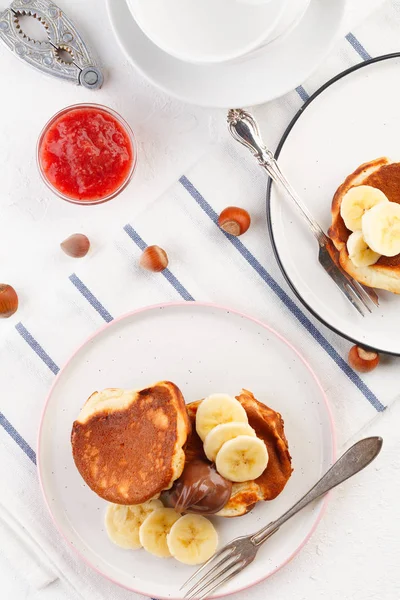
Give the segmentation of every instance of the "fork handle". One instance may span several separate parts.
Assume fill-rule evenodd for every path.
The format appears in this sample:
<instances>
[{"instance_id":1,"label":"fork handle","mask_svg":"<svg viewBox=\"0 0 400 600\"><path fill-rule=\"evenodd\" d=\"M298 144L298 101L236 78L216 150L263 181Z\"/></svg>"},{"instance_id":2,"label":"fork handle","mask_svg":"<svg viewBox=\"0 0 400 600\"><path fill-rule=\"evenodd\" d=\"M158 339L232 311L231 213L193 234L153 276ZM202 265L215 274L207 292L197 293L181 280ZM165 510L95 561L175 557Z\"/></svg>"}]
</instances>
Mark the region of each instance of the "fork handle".
<instances>
[{"instance_id":1,"label":"fork handle","mask_svg":"<svg viewBox=\"0 0 400 600\"><path fill-rule=\"evenodd\" d=\"M251 114L241 109L231 109L228 114L228 127L232 136L240 143L249 149L257 160L260 165L277 185L286 192L295 203L301 214L320 245L324 245L327 240L327 236L319 225L312 216L294 189L283 174L271 151L267 149L261 137L260 131L257 122Z\"/></svg>"},{"instance_id":2,"label":"fork handle","mask_svg":"<svg viewBox=\"0 0 400 600\"><path fill-rule=\"evenodd\" d=\"M257 547L262 544L286 522L309 504L359 472L371 463L379 453L382 447L383 441L381 437L370 437L362 440L353 445L331 468L307 494L283 515L278 519L268 525L252 536L252 540Z\"/></svg>"}]
</instances>

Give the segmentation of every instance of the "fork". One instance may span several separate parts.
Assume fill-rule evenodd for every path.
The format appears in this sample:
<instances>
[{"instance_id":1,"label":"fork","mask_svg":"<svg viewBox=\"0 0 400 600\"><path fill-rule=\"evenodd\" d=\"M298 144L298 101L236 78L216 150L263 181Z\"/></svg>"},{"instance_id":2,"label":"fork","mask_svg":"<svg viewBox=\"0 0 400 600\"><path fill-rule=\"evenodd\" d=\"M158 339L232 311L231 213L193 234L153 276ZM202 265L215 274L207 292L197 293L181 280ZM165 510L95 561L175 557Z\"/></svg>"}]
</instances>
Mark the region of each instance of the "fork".
<instances>
[{"instance_id":1,"label":"fork","mask_svg":"<svg viewBox=\"0 0 400 600\"><path fill-rule=\"evenodd\" d=\"M318 259L320 264L352 305L364 317L366 309L371 314L373 305L379 306L377 293L370 288L366 288L349 276L341 267L338 261L334 258L336 250L331 240L312 216L294 189L283 174L271 151L267 149L261 137L257 123L251 114L241 109L231 109L228 114L228 127L233 137L251 151L260 164L267 172L271 179L287 193L295 203L317 241L319 246Z\"/></svg>"},{"instance_id":2,"label":"fork","mask_svg":"<svg viewBox=\"0 0 400 600\"><path fill-rule=\"evenodd\" d=\"M220 559L208 572L189 589L184 598L188 600L203 600L219 587L229 581L253 562L259 549L270 537L276 533L283 524L312 502L324 495L332 489L356 474L370 464L380 452L383 442L382 437L370 437L359 441L350 448L331 468L305 496L279 518L254 534L237 538L225 546L196 571L182 586L181 590L186 587L192 582L210 565L218 558Z\"/></svg>"}]
</instances>

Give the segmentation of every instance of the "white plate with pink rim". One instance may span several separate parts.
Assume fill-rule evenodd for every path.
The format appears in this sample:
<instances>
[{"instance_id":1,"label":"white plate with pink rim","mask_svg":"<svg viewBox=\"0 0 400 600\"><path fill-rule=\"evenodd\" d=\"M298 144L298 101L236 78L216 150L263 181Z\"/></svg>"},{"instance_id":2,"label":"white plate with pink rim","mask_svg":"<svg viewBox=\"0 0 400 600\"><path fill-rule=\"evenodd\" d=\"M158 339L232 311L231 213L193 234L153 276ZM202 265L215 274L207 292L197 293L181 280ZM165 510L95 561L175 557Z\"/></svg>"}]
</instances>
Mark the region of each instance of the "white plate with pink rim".
<instances>
[{"instance_id":1,"label":"white plate with pink rim","mask_svg":"<svg viewBox=\"0 0 400 600\"><path fill-rule=\"evenodd\" d=\"M335 460L335 437L330 409L318 379L304 358L280 335L262 323L235 311L214 305L195 303L179 303L145 308L126 315L107 325L80 347L60 372L50 392L43 412L38 441L38 462L40 481L46 503L58 530L85 562L113 582L138 593L157 598L180 599L185 594L178 589L195 570L172 559L159 559L141 550L122 550L110 542L105 531L104 518L107 503L95 495L84 483L73 462L70 441L71 427L83 404L93 391L108 387L141 388L167 378L180 386L187 403L219 391L237 395L244 386L253 392L257 398L282 414L293 460L294 472L282 494L272 502L260 503L246 516L234 519L213 518L219 537L220 546L237 536L257 530L285 511L309 489ZM261 549L256 561L220 590L216 597L238 592L263 580L285 565L306 543L322 516L326 500L308 507L287 524Z\"/></svg>"},{"instance_id":2,"label":"white plate with pink rim","mask_svg":"<svg viewBox=\"0 0 400 600\"><path fill-rule=\"evenodd\" d=\"M340 27L347 0L310 0L304 14L297 15L294 28L285 14L281 18L287 29L286 33L278 27L279 37L256 50L232 61L214 64L195 64L182 61L163 51L146 36L134 19L128 6L127 0L107 0L109 16L116 36L122 48L132 63L144 77L167 93L183 101L203 106L223 108L261 104L281 96L290 91L307 79L323 60L332 47L340 31Z\"/></svg>"}]
</instances>

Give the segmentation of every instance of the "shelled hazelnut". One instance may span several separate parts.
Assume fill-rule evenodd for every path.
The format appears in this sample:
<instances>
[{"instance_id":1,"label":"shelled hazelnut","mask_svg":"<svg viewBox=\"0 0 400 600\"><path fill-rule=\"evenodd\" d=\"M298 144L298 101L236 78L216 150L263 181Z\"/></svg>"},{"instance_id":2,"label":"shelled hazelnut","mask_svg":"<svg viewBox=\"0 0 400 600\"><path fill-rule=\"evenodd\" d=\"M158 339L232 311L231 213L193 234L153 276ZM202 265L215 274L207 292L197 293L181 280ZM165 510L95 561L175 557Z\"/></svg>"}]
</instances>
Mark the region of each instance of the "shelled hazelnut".
<instances>
[{"instance_id":1,"label":"shelled hazelnut","mask_svg":"<svg viewBox=\"0 0 400 600\"><path fill-rule=\"evenodd\" d=\"M377 367L380 361L380 357L378 353L373 351L366 350L359 346L353 346L350 350L348 357L348 361L350 366L355 370L363 373L367 373L372 371Z\"/></svg>"}]
</instances>

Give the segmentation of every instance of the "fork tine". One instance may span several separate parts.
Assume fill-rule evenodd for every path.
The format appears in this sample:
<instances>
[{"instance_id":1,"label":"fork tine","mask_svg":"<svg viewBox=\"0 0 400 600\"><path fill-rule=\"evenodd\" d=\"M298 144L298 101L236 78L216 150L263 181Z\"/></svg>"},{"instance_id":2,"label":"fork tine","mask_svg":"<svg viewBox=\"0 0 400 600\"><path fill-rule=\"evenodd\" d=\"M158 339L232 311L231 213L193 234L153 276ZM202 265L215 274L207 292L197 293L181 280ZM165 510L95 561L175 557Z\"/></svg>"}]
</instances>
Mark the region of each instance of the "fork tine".
<instances>
[{"instance_id":1,"label":"fork tine","mask_svg":"<svg viewBox=\"0 0 400 600\"><path fill-rule=\"evenodd\" d=\"M368 304L372 302L375 306L379 307L379 299L376 293L371 289L369 289L361 284L357 281L353 279L353 281L352 279L354 289L359 291L361 295L365 300Z\"/></svg>"},{"instance_id":2,"label":"fork tine","mask_svg":"<svg viewBox=\"0 0 400 600\"><path fill-rule=\"evenodd\" d=\"M355 293L352 287L350 278L333 260L326 246L320 246L320 250L318 256L318 260L320 264L342 293L358 312L364 317L364 313L362 307L364 303Z\"/></svg>"},{"instance_id":3,"label":"fork tine","mask_svg":"<svg viewBox=\"0 0 400 600\"><path fill-rule=\"evenodd\" d=\"M230 574L231 568L237 567L234 571L235 574L240 571L245 564L243 560L238 562L236 557L236 561L232 563L227 566L221 571L217 572L209 581L208 579L210 572L204 577L194 586L194 590L192 594L184 597L187 600L192 600L196 599L199 600L199 594L209 588L212 584L218 580L223 576L228 573ZM222 581L217 584L218 588L224 582L226 578L225 577ZM205 580L207 581L199 588L198 586ZM208 596L210 592L206 592L205 596Z\"/></svg>"},{"instance_id":4,"label":"fork tine","mask_svg":"<svg viewBox=\"0 0 400 600\"><path fill-rule=\"evenodd\" d=\"M200 585L217 570L221 567L229 560L233 558L232 554L228 554L227 556L216 563L207 573L189 589L184 598L188 597L195 589L196 588ZM233 563L229 566L231 566L235 563ZM200 591L202 590L197 590Z\"/></svg>"},{"instance_id":5,"label":"fork tine","mask_svg":"<svg viewBox=\"0 0 400 600\"><path fill-rule=\"evenodd\" d=\"M198 598L196 599L199 600L204 600L212 594L215 590L221 586L226 583L238 574L246 565L238 565L238 568L236 569L226 577L210 589L204 594Z\"/></svg>"},{"instance_id":6,"label":"fork tine","mask_svg":"<svg viewBox=\"0 0 400 600\"><path fill-rule=\"evenodd\" d=\"M348 281L344 283L345 288L352 294L356 301L357 301L361 302L365 309L371 313L372 312L366 301L363 298L359 292L351 282ZM363 316L365 316L364 312L359 310L359 312L362 312Z\"/></svg>"},{"instance_id":7,"label":"fork tine","mask_svg":"<svg viewBox=\"0 0 400 600\"><path fill-rule=\"evenodd\" d=\"M363 307L371 313L372 303L378 305L376 293L371 290L369 293L345 271L334 257L329 249L329 239L323 234L326 239L324 243L320 245L318 256L318 260L320 264L353 306L364 317L364 312Z\"/></svg>"},{"instance_id":8,"label":"fork tine","mask_svg":"<svg viewBox=\"0 0 400 600\"><path fill-rule=\"evenodd\" d=\"M333 261L339 271L338 273L328 270L331 277L339 284L339 280L344 285L346 280L348 286L362 303L369 312L372 313L371 308L373 304L378 307L379 305L379 300L378 296L374 290L363 285L348 274L340 265ZM332 258L328 250L328 254L332 261Z\"/></svg>"},{"instance_id":9,"label":"fork tine","mask_svg":"<svg viewBox=\"0 0 400 600\"><path fill-rule=\"evenodd\" d=\"M354 280L348 282L348 284L350 288L363 304L367 310L371 313L372 313L372 311L370 307L370 299L369 297L361 286Z\"/></svg>"},{"instance_id":10,"label":"fork tine","mask_svg":"<svg viewBox=\"0 0 400 600\"><path fill-rule=\"evenodd\" d=\"M360 305L360 301L357 296L354 295L354 292L350 285L347 284L347 281L344 282L343 285L339 285L339 283L335 281L339 288L346 297L350 302L356 309L360 314L363 318L365 315Z\"/></svg>"},{"instance_id":11,"label":"fork tine","mask_svg":"<svg viewBox=\"0 0 400 600\"><path fill-rule=\"evenodd\" d=\"M234 549L231 547L226 546L222 548L217 552L200 567L195 572L188 580L184 582L180 589L181 590L192 582L207 566L220 556L229 550L230 550L229 555L228 554L229 557L232 553Z\"/></svg>"},{"instance_id":12,"label":"fork tine","mask_svg":"<svg viewBox=\"0 0 400 600\"><path fill-rule=\"evenodd\" d=\"M376 307L379 307L379 297L378 295L374 289L364 285L360 284L361 286L369 297L370 299Z\"/></svg>"}]
</instances>

